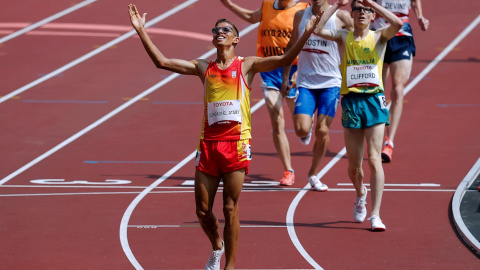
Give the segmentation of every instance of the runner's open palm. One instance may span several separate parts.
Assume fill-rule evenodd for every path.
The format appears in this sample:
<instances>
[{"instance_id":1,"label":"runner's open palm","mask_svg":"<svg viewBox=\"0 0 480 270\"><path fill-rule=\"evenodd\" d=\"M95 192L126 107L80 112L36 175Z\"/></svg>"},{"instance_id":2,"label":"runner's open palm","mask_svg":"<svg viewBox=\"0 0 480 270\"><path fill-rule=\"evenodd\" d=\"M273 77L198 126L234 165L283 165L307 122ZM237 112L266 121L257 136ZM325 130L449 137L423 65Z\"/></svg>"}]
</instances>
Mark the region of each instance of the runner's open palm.
<instances>
[{"instance_id":1,"label":"runner's open palm","mask_svg":"<svg viewBox=\"0 0 480 270\"><path fill-rule=\"evenodd\" d=\"M132 26L136 29L138 29L142 28L145 24L146 18L145 18L147 13L144 13L142 18L142 15L141 17L135 5L131 4L129 4L128 9L129 7L129 12Z\"/></svg>"},{"instance_id":2,"label":"runner's open palm","mask_svg":"<svg viewBox=\"0 0 480 270\"><path fill-rule=\"evenodd\" d=\"M337 3L339 7L342 7L348 4L350 0L338 0Z\"/></svg>"},{"instance_id":3,"label":"runner's open palm","mask_svg":"<svg viewBox=\"0 0 480 270\"><path fill-rule=\"evenodd\" d=\"M309 21L306 25L305 27L305 31L307 31L307 32L313 29L317 26L320 21L322 15L323 15L323 11L320 16L316 15L318 16L311 16L310 20Z\"/></svg>"},{"instance_id":4,"label":"runner's open palm","mask_svg":"<svg viewBox=\"0 0 480 270\"><path fill-rule=\"evenodd\" d=\"M374 0L358 0L357 3L364 5L366 7L373 7L373 4L372 3L376 1Z\"/></svg>"}]
</instances>

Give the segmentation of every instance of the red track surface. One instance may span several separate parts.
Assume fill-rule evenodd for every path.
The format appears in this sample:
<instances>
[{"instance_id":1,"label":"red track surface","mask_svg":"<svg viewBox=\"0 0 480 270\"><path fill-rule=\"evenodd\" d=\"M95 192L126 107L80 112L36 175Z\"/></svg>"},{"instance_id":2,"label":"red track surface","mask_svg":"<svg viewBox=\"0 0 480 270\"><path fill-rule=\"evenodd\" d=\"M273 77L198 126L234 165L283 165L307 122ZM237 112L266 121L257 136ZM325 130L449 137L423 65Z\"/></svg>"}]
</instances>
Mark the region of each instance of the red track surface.
<instances>
[{"instance_id":1,"label":"red track surface","mask_svg":"<svg viewBox=\"0 0 480 270\"><path fill-rule=\"evenodd\" d=\"M154 68L137 38L132 37L0 104L0 182L0 247L2 251L0 269L135 269L121 244L122 230L121 219L127 217L126 239L132 255L144 269L198 269L203 267L210 251L210 245L198 225L195 214L192 187L181 184L193 178L194 166L191 160L163 182L156 181L195 150L200 128L202 91L199 79L180 76L62 147L19 171L21 167L29 163L171 74ZM478 44L480 33L478 26L408 94L397 140L393 163L384 165L388 184L436 183L433 187L387 187L382 204L382 218L389 229L384 233L370 233L368 222L362 224L352 223L351 213L354 195L349 186L338 185L349 182L346 172L346 159L342 158L323 178L332 190L325 193L307 192L296 207L293 227L302 246L316 263L326 269L479 269L480 261L458 239L449 219L449 206L454 190L480 155L479 95L475 81L479 69ZM295 197L306 184L306 174L311 158L311 147L301 146L293 132L289 134L297 180L294 186L282 189L266 185L254 190L248 185L241 197L240 210L242 228L236 267L240 269L313 269L290 240L286 225L287 212ZM25 34L0 45L0 96L6 95L111 41L111 37L54 36ZM421 32L413 22L417 50L412 76L416 76L479 15L480 1L471 1L467 4L441 0L423 2L425 16L432 22L428 32ZM247 181L278 181L283 172L271 140L271 131L266 109L262 107L253 114L253 161ZM237 23L239 30L249 25L239 20L217 1L199 1L158 23L154 27L207 34L216 18L226 17ZM99 1L54 21L58 23L99 24L128 26L127 1ZM6 4L0 10L0 23L18 23L35 22L69 7L65 2L28 0ZM168 57L196 59L213 47L209 42L185 36L153 35L156 43ZM134 3L152 19L181 3L173 0L155 1L140 0ZM338 116L332 127L331 142L324 166L343 148L343 134ZM254 55L256 30L244 35L237 49L237 55ZM159 185L136 204L131 203L153 182ZM252 105L262 98L258 81L253 84ZM55 185L30 181L38 179L64 179L64 183ZM252 9L259 7L259 1L245 0L241 4ZM105 184L107 179L128 180L130 184ZM221 196L217 196L216 211L221 218ZM293 130L291 120L287 118L287 129ZM97 32L120 34L114 30ZM134 204L131 216L126 210Z\"/></svg>"}]
</instances>

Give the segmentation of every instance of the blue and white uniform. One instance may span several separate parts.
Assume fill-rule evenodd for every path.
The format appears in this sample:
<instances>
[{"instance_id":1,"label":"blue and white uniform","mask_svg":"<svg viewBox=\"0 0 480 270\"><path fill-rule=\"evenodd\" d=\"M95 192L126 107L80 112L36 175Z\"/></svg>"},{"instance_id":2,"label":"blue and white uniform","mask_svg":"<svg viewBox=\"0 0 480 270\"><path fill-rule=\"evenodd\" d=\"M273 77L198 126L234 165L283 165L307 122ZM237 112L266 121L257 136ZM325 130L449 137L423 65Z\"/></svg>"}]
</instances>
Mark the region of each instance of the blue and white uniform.
<instances>
[{"instance_id":1,"label":"blue and white uniform","mask_svg":"<svg viewBox=\"0 0 480 270\"><path fill-rule=\"evenodd\" d=\"M295 114L306 114L313 115L314 111L318 108L317 114L322 114L334 117L340 96L339 92L341 84L342 78L339 67L340 63L340 58L337 42L324 39L319 36L312 34L307 41L299 55L296 84L299 91L299 96L296 102ZM305 9L301 22L298 25L299 36L303 35L306 23L309 21L312 15L312 6ZM336 23L337 13L336 11L326 23L324 29L337 29Z\"/></svg>"}]
</instances>

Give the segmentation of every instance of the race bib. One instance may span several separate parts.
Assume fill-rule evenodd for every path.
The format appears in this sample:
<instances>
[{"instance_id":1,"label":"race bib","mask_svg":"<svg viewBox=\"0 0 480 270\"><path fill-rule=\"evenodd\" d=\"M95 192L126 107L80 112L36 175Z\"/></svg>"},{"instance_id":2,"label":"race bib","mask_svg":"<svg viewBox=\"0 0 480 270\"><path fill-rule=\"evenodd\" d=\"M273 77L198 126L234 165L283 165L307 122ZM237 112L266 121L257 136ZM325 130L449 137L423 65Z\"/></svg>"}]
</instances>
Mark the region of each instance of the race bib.
<instances>
[{"instance_id":1,"label":"race bib","mask_svg":"<svg viewBox=\"0 0 480 270\"><path fill-rule=\"evenodd\" d=\"M387 104L386 99L384 95L379 95L378 98L379 98L379 102L381 109L388 109L387 106Z\"/></svg>"},{"instance_id":2,"label":"race bib","mask_svg":"<svg viewBox=\"0 0 480 270\"><path fill-rule=\"evenodd\" d=\"M245 157L247 161L248 160L252 160L251 145L247 143L242 143L242 157Z\"/></svg>"},{"instance_id":3,"label":"race bib","mask_svg":"<svg viewBox=\"0 0 480 270\"><path fill-rule=\"evenodd\" d=\"M208 122L209 126L210 126L218 122L228 121L232 121L241 122L241 115L240 100L225 100L209 103L208 104L207 108L208 118Z\"/></svg>"},{"instance_id":4,"label":"race bib","mask_svg":"<svg viewBox=\"0 0 480 270\"><path fill-rule=\"evenodd\" d=\"M407 15L409 14L410 2L409 0L383 0L381 5L393 13L398 14Z\"/></svg>"},{"instance_id":5,"label":"race bib","mask_svg":"<svg viewBox=\"0 0 480 270\"><path fill-rule=\"evenodd\" d=\"M347 88L356 87L374 87L380 85L380 79L377 65L355 65L351 66L347 66Z\"/></svg>"}]
</instances>

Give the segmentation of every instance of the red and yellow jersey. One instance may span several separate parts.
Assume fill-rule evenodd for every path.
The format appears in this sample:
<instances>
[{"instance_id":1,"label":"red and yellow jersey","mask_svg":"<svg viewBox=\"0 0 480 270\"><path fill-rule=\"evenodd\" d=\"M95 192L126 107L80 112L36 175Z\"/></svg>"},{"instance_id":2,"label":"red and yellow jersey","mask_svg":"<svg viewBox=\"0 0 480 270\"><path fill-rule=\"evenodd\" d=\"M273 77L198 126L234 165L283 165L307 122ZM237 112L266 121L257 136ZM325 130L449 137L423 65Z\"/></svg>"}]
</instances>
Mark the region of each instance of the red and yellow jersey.
<instances>
[{"instance_id":1,"label":"red and yellow jersey","mask_svg":"<svg viewBox=\"0 0 480 270\"><path fill-rule=\"evenodd\" d=\"M297 3L293 6L287 9L282 10L276 9L274 7L275 0L267 0L262 3L262 18L258 27L257 40L257 56L262 57L278 55L282 55L286 52L286 47L291 37L293 26L293 20L296 12L307 8L310 4L301 2ZM295 60L293 64L296 64L297 60Z\"/></svg>"},{"instance_id":2,"label":"red and yellow jersey","mask_svg":"<svg viewBox=\"0 0 480 270\"><path fill-rule=\"evenodd\" d=\"M250 88L246 84L241 68L243 57L237 57L227 69L223 70L219 69L215 61L210 62L205 74L205 78L204 87L205 91L204 98L204 115L200 139L207 140L242 140L251 138Z\"/></svg>"}]
</instances>

